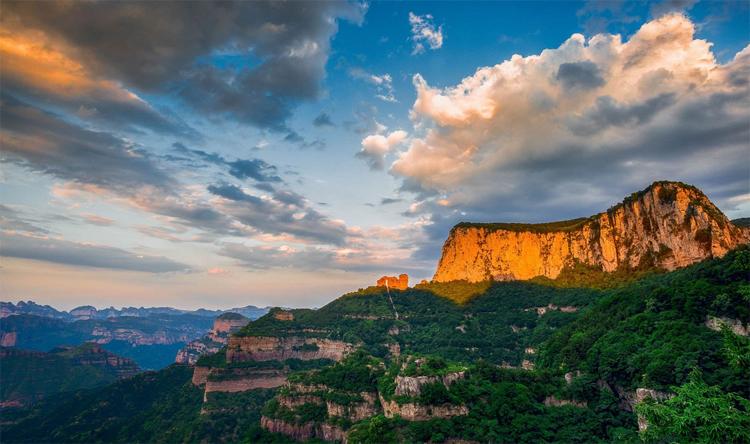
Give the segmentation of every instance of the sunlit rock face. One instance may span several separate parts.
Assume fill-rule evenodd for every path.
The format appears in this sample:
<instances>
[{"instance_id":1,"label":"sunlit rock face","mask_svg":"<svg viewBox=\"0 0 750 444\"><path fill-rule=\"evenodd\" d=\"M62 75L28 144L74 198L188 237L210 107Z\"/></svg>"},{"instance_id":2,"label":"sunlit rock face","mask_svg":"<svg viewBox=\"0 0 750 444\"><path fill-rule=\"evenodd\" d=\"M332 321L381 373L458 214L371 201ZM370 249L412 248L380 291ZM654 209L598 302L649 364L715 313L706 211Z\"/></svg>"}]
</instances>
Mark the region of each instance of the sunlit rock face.
<instances>
[{"instance_id":1,"label":"sunlit rock face","mask_svg":"<svg viewBox=\"0 0 750 444\"><path fill-rule=\"evenodd\" d=\"M454 227L444 245L434 280L440 282L463 280L474 282L489 280L524 280L542 276L553 279L558 277L564 268L573 266L577 262L609 272L624 268L631 268L646 264L666 270L673 270L709 258L720 257L741 244L750 242L750 229L733 225L719 209L697 188L677 182L656 182L642 191L631 195L620 204L589 218L546 224L460 224Z\"/></svg>"},{"instance_id":2,"label":"sunlit rock face","mask_svg":"<svg viewBox=\"0 0 750 444\"><path fill-rule=\"evenodd\" d=\"M397 277L393 276L384 276L377 280L376 285L379 287L386 287L394 289L404 290L408 289L408 274L401 274Z\"/></svg>"}]
</instances>

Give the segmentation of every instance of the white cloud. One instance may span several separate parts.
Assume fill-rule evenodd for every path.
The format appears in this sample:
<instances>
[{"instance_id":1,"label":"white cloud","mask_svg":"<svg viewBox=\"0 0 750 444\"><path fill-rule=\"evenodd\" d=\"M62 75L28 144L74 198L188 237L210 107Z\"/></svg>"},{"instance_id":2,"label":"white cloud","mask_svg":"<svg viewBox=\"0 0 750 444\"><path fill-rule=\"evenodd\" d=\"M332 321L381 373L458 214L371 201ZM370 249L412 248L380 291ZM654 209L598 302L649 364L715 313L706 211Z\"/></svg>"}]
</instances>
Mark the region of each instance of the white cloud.
<instances>
[{"instance_id":1,"label":"white cloud","mask_svg":"<svg viewBox=\"0 0 750 444\"><path fill-rule=\"evenodd\" d=\"M394 92L391 75L387 73L381 75L377 75L367 72L360 68L353 68L349 70L350 76L356 79L362 80L376 87L376 96L377 98L387 102L397 102Z\"/></svg>"},{"instance_id":2,"label":"white cloud","mask_svg":"<svg viewBox=\"0 0 750 444\"><path fill-rule=\"evenodd\" d=\"M719 65L711 50L711 43L694 37L695 26L684 15L671 14L644 24L627 42L618 35L600 34L588 38L576 33L558 47L525 57L517 55L494 66L482 67L456 85L442 89L433 87L419 74L413 76L417 97L410 113L414 126L407 149L399 153L389 171L403 180L403 189L417 192L422 214L442 215L447 227L457 219L520 220L581 216L597 211L657 179L685 180L704 188L720 204L732 205L728 198L747 192L747 160L750 155L750 81L750 46L728 63Z\"/></svg>"},{"instance_id":3,"label":"white cloud","mask_svg":"<svg viewBox=\"0 0 750 444\"><path fill-rule=\"evenodd\" d=\"M397 146L405 141L409 134L402 130L396 130L387 135L377 134L370 135L364 138L361 143L362 147L357 156L366 160L372 169L384 169L384 159L387 154Z\"/></svg>"},{"instance_id":4,"label":"white cloud","mask_svg":"<svg viewBox=\"0 0 750 444\"><path fill-rule=\"evenodd\" d=\"M409 11L409 22L411 26L412 39L414 43L414 47L412 53L414 55L423 53L425 50L425 43L430 49L435 50L441 48L443 43L442 25L436 28L434 24L432 15L428 14L420 16Z\"/></svg>"}]
</instances>

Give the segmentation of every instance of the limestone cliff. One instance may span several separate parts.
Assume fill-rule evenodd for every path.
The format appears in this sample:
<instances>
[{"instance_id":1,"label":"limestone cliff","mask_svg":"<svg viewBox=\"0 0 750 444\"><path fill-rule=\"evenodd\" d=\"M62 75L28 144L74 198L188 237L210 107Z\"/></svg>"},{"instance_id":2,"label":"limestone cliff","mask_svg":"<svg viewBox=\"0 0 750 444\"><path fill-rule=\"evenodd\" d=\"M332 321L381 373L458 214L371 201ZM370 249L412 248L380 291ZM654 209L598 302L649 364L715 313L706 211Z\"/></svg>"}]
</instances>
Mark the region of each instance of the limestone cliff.
<instances>
[{"instance_id":1,"label":"limestone cliff","mask_svg":"<svg viewBox=\"0 0 750 444\"><path fill-rule=\"evenodd\" d=\"M619 204L602 213L587 218L543 224L481 224L461 223L454 227L444 245L438 267L433 279L438 282L461 280L476 282L488 280L524 280L542 276L554 279L566 268L579 263L608 272L647 265L667 270L683 267L708 258L720 257L741 244L750 242L750 229L733 225L720 210L697 188L677 182L655 182L643 191L634 193Z\"/></svg>"},{"instance_id":2,"label":"limestone cliff","mask_svg":"<svg viewBox=\"0 0 750 444\"><path fill-rule=\"evenodd\" d=\"M339 361L355 349L354 345L345 342L327 339L298 337L294 336L284 337L269 337L253 336L243 337L233 336L228 339L227 362L259 361L276 360L281 361L294 358L303 360L328 359Z\"/></svg>"}]
</instances>

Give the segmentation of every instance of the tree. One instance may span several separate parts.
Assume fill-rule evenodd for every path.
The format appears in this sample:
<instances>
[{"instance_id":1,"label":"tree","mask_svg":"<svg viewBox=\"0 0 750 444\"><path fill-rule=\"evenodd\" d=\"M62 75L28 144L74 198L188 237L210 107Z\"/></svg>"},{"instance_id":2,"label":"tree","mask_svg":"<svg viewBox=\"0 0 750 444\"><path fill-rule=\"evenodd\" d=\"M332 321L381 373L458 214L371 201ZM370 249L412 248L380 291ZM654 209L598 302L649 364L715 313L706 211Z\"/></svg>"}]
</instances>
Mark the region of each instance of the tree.
<instances>
[{"instance_id":1,"label":"tree","mask_svg":"<svg viewBox=\"0 0 750 444\"><path fill-rule=\"evenodd\" d=\"M642 438L648 442L743 443L750 442L750 401L734 393L726 393L717 387L707 385L702 379L700 372L696 370L692 372L684 385L674 388L676 395L671 399L661 402L657 402L649 398L636 406L636 412L647 421L648 426L642 433Z\"/></svg>"}]
</instances>

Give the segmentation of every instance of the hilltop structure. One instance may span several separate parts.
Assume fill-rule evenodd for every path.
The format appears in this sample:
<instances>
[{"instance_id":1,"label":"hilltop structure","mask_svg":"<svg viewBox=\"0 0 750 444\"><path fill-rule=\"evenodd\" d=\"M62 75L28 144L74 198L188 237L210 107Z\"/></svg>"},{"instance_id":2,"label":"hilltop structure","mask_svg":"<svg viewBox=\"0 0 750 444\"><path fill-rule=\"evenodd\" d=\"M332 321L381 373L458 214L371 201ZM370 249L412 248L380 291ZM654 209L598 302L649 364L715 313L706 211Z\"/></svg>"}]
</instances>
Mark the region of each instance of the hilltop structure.
<instances>
[{"instance_id":1,"label":"hilltop structure","mask_svg":"<svg viewBox=\"0 0 750 444\"><path fill-rule=\"evenodd\" d=\"M408 289L408 279L409 279L407 274L401 274L397 277L391 276L384 276L377 280L377 287L385 287L402 290Z\"/></svg>"}]
</instances>

